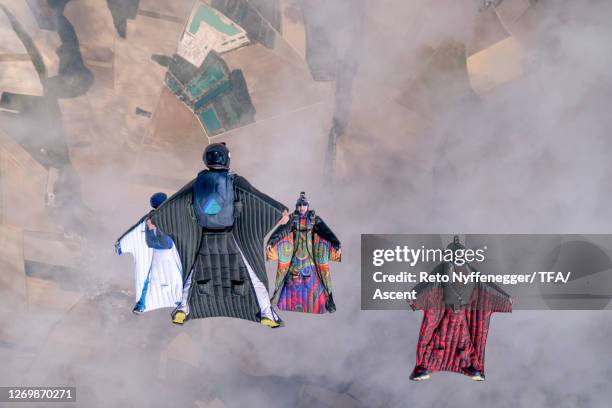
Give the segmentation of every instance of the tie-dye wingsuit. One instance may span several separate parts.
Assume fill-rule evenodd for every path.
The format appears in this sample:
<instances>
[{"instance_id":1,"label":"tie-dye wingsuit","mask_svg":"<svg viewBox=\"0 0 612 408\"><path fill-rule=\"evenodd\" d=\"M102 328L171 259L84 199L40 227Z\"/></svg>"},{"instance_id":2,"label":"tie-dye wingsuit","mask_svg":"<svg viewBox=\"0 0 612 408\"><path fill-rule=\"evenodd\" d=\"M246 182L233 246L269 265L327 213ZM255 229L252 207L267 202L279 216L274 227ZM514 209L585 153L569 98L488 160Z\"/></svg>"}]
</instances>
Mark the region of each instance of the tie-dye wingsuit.
<instances>
[{"instance_id":1,"label":"tie-dye wingsuit","mask_svg":"<svg viewBox=\"0 0 612 408\"><path fill-rule=\"evenodd\" d=\"M332 294L329 261L341 261L341 244L335 235L320 217L316 215L314 211L308 209L309 205L304 192L302 192L296 204L296 210L292 215L288 223L277 228L270 237L267 247L267 260L278 260L275 289L273 299L280 310L284 310L320 314L327 312L334 312L336 308Z\"/></svg>"}]
</instances>

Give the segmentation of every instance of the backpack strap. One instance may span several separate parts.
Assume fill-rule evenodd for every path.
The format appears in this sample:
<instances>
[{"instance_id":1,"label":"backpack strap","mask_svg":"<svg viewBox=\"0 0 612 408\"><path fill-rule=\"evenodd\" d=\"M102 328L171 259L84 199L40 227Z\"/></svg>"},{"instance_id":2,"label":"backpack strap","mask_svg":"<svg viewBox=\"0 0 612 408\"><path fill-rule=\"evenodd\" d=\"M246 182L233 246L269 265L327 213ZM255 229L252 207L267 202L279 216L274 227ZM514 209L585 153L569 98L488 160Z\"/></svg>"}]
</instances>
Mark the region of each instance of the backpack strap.
<instances>
[{"instance_id":1,"label":"backpack strap","mask_svg":"<svg viewBox=\"0 0 612 408\"><path fill-rule=\"evenodd\" d=\"M235 195L235 199L233 204L234 208L234 219L235 219L239 218L243 210L244 205L243 204L241 200ZM232 189L234 185L234 180L236 173L229 171L228 173L228 177L229 177L232 183Z\"/></svg>"}]
</instances>

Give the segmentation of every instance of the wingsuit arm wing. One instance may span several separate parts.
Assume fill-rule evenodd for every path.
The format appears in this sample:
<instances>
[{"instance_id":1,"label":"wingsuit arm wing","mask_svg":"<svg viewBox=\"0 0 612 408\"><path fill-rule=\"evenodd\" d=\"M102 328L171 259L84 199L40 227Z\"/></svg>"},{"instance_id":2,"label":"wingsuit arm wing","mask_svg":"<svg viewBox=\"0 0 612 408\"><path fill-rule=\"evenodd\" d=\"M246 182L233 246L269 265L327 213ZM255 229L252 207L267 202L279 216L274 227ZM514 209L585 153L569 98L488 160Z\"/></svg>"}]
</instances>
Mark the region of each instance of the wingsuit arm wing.
<instances>
[{"instance_id":1,"label":"wingsuit arm wing","mask_svg":"<svg viewBox=\"0 0 612 408\"><path fill-rule=\"evenodd\" d=\"M291 265L291 261L293 257L294 249L293 234L286 234L273 246L268 247L267 252L267 261L277 260L278 261L273 295L271 299L276 299L282 286Z\"/></svg>"},{"instance_id":2,"label":"wingsuit arm wing","mask_svg":"<svg viewBox=\"0 0 612 408\"><path fill-rule=\"evenodd\" d=\"M496 285L492 283L483 283L479 285L479 293L477 306L479 309L493 312L510 313L512 312L512 297Z\"/></svg>"},{"instance_id":3,"label":"wingsuit arm wing","mask_svg":"<svg viewBox=\"0 0 612 408\"><path fill-rule=\"evenodd\" d=\"M168 199L159 207L153 212L150 218L154 225L163 233L169 235L176 247L181 262L183 277L183 281L189 273L195 261L196 254L200 245L202 230L195 219L192 206L193 194L193 184L193 180Z\"/></svg>"},{"instance_id":4,"label":"wingsuit arm wing","mask_svg":"<svg viewBox=\"0 0 612 408\"><path fill-rule=\"evenodd\" d=\"M316 216L313 231L315 235L315 243L320 242L325 242L328 247L328 255L330 261L334 261L341 262L341 245L339 240L331 230L320 217Z\"/></svg>"},{"instance_id":5,"label":"wingsuit arm wing","mask_svg":"<svg viewBox=\"0 0 612 408\"><path fill-rule=\"evenodd\" d=\"M439 309L444 308L443 295L443 291L441 286L439 283L421 282L412 289L416 292L416 298L408 301L409 306L415 311L418 310L422 310Z\"/></svg>"},{"instance_id":6,"label":"wingsuit arm wing","mask_svg":"<svg viewBox=\"0 0 612 408\"><path fill-rule=\"evenodd\" d=\"M116 241L114 245L115 247L115 252L120 255L124 252L125 252L121 247L121 240L135 228L141 224L143 222L151 215L152 211L151 211L139 219L139 221L124 232Z\"/></svg>"},{"instance_id":7,"label":"wingsuit arm wing","mask_svg":"<svg viewBox=\"0 0 612 408\"><path fill-rule=\"evenodd\" d=\"M181 226L178 220L173 220L168 216L171 214L175 214L183 218L187 217L192 218L193 211L190 207L191 202L186 202L187 195L192 198L193 185L195 180L192 180L177 192L166 200L156 210L152 211L150 218L153 223L161 232L171 236L174 240L175 235L180 232Z\"/></svg>"},{"instance_id":8,"label":"wingsuit arm wing","mask_svg":"<svg viewBox=\"0 0 612 408\"><path fill-rule=\"evenodd\" d=\"M253 268L257 276L267 287L268 283L268 279L265 271L265 264L263 246L264 238L279 221L281 219L283 211L289 210L286 206L258 190L254 187L243 177L235 174L234 181L235 199L240 202L241 210L236 219L233 231L234 235L243 251L245 256Z\"/></svg>"},{"instance_id":9,"label":"wingsuit arm wing","mask_svg":"<svg viewBox=\"0 0 612 408\"><path fill-rule=\"evenodd\" d=\"M283 239L289 236L292 231L290 225L291 225L291 221L284 225L279 225L271 235L266 245L266 261L273 261L279 259L278 253L279 249L278 247Z\"/></svg>"},{"instance_id":10,"label":"wingsuit arm wing","mask_svg":"<svg viewBox=\"0 0 612 408\"><path fill-rule=\"evenodd\" d=\"M480 283L478 286L479 294L478 292L477 307L479 309L493 312L510 313L512 312L512 305L513 301L511 296L495 283L488 282L486 283ZM475 268L471 267L474 271L478 271Z\"/></svg>"},{"instance_id":11,"label":"wingsuit arm wing","mask_svg":"<svg viewBox=\"0 0 612 408\"><path fill-rule=\"evenodd\" d=\"M292 232L293 218L293 214L287 223L279 225L271 234L266 245L268 247L275 247L278 242ZM268 255L268 260L273 260L269 257ZM266 252L270 253L271 251L269 250ZM274 253L277 251L272 251Z\"/></svg>"},{"instance_id":12,"label":"wingsuit arm wing","mask_svg":"<svg viewBox=\"0 0 612 408\"><path fill-rule=\"evenodd\" d=\"M314 229L314 233L318 234L322 238L330 243L335 250L339 250L341 247L341 243L333 232L324 221L320 216L316 216Z\"/></svg>"},{"instance_id":13,"label":"wingsuit arm wing","mask_svg":"<svg viewBox=\"0 0 612 408\"><path fill-rule=\"evenodd\" d=\"M261 201L264 205L273 208L281 213L284 211L288 211L288 208L283 204L275 200L269 196L252 186L249 181L245 178L239 175L235 175L235 186L244 192L251 194Z\"/></svg>"},{"instance_id":14,"label":"wingsuit arm wing","mask_svg":"<svg viewBox=\"0 0 612 408\"><path fill-rule=\"evenodd\" d=\"M439 282L420 282L412 288L416 293L416 298L408 301L409 306L414 310L442 309L445 307L443 289ZM440 262L430 273L430 275L438 275L444 272L445 264Z\"/></svg>"},{"instance_id":15,"label":"wingsuit arm wing","mask_svg":"<svg viewBox=\"0 0 612 408\"><path fill-rule=\"evenodd\" d=\"M490 289L496 292L501 296L508 298L511 298L511 296L500 287L494 283L490 282L485 284L490 287Z\"/></svg>"},{"instance_id":16,"label":"wingsuit arm wing","mask_svg":"<svg viewBox=\"0 0 612 408\"><path fill-rule=\"evenodd\" d=\"M128 231L119 238L116 243L117 252L120 256L125 253L130 253L134 254L136 251L136 247L138 247L140 243L138 239L139 234L142 230L144 224L140 223L135 226Z\"/></svg>"}]
</instances>

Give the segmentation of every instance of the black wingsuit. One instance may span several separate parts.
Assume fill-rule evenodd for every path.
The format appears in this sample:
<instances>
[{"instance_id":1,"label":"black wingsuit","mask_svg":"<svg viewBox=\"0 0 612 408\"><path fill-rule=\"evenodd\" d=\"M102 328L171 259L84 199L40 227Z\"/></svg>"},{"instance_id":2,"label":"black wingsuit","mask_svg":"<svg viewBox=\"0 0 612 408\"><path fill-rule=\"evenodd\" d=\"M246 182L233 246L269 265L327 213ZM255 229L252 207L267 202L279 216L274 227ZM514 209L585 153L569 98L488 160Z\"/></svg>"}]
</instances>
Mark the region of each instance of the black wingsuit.
<instances>
[{"instance_id":1,"label":"black wingsuit","mask_svg":"<svg viewBox=\"0 0 612 408\"><path fill-rule=\"evenodd\" d=\"M234 226L222 231L207 230L198 224L193 207L194 179L170 198L154 212L151 218L154 224L173 239L182 263L183 283L193 268L192 282L189 294L189 319L222 316L238 318L257 322L261 320L260 307L245 262L249 264L260 281L268 288L268 280L265 268L263 239L278 222L287 208L282 204L254 188L244 177L234 174L233 179L235 218Z\"/></svg>"}]
</instances>

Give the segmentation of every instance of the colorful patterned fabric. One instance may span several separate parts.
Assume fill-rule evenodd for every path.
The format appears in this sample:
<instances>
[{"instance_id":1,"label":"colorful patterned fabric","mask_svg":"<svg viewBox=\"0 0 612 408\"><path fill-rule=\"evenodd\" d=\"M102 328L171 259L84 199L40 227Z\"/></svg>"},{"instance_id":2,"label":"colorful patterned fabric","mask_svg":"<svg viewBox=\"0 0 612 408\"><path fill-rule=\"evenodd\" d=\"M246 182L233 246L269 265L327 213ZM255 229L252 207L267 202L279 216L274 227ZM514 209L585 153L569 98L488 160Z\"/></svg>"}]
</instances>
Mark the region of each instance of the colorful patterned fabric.
<instances>
[{"instance_id":1,"label":"colorful patterned fabric","mask_svg":"<svg viewBox=\"0 0 612 408\"><path fill-rule=\"evenodd\" d=\"M276 300L278 309L285 310L320 314L328 311L328 300L331 295L331 276L329 266L329 261L340 261L340 251L335 249L328 241L320 237L314 230L315 218L308 216L293 217L293 226L272 246L267 251L267 260L278 260L274 299Z\"/></svg>"},{"instance_id":2,"label":"colorful patterned fabric","mask_svg":"<svg viewBox=\"0 0 612 408\"><path fill-rule=\"evenodd\" d=\"M277 306L280 310L285 310L310 313L321 314L327 312L326 304L328 296L323 286L315 271L315 273L309 276L292 275L292 274L287 275L285 283L281 289L278 299Z\"/></svg>"},{"instance_id":3,"label":"colorful patterned fabric","mask_svg":"<svg viewBox=\"0 0 612 408\"><path fill-rule=\"evenodd\" d=\"M492 313L497 312L511 312L512 306L510 299L497 293L495 289L485 284L478 284L473 291L469 304L457 309L444 305L443 298L443 288L438 285L433 285L424 290L419 291L417 301L411 302L412 309L424 309L424 316L421 327L417 346L416 369L433 372L440 371L448 371L470 375L470 370L477 370L484 374L485 370L484 358L489 326Z\"/></svg>"}]
</instances>

